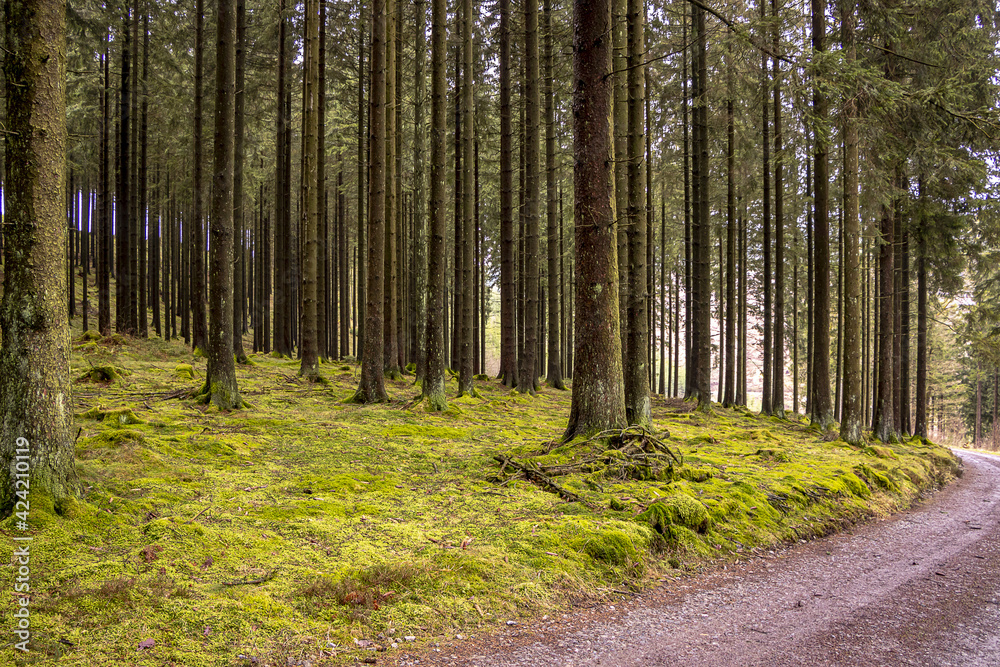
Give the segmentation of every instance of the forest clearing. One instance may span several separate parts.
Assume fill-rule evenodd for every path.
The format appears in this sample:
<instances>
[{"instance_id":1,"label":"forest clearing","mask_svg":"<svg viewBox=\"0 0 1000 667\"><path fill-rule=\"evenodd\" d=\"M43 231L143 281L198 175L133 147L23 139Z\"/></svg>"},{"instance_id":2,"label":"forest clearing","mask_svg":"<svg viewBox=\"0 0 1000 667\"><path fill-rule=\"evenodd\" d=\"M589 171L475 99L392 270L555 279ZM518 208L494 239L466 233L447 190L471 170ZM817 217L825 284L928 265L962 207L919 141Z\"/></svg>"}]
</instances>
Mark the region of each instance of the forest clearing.
<instances>
[{"instance_id":1,"label":"forest clearing","mask_svg":"<svg viewBox=\"0 0 1000 667\"><path fill-rule=\"evenodd\" d=\"M77 468L84 493L57 517L33 512L33 647L36 664L117 665L227 665L350 664L367 656L383 656L493 629L579 603L606 600L696 572L713 561L733 562L896 510L951 478L957 468L950 452L920 439L856 448L825 436L800 419L763 418L738 408L702 414L683 401L653 400L657 436L684 464L637 466L614 446L582 441L558 443L570 409L568 392L544 389L534 398L521 396L493 379L475 381L480 397L451 400L447 412L426 411L410 376L388 383L390 403L362 406L346 402L357 383L358 365L348 361L322 365L328 384L310 383L297 375L298 361L259 354L237 371L248 411L221 412L188 398L204 376L206 366L179 341L114 338L83 339L77 331L72 362ZM496 462L497 455L544 471L595 458L589 469L550 477L580 500L570 502ZM114 368L116 380L94 382L102 368ZM14 534L13 516L3 526L5 536Z\"/></svg>"}]
</instances>

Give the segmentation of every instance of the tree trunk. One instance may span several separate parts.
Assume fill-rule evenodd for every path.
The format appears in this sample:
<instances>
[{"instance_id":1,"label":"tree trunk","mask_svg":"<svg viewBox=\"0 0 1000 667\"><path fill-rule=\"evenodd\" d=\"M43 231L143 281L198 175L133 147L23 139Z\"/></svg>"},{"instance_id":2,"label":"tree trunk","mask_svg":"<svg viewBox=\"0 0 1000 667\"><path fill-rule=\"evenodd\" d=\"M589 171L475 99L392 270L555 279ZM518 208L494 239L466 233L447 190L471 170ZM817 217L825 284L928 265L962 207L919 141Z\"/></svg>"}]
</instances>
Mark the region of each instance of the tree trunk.
<instances>
[{"instance_id":1,"label":"tree trunk","mask_svg":"<svg viewBox=\"0 0 1000 667\"><path fill-rule=\"evenodd\" d=\"M440 411L446 409L444 336L445 246L446 225L445 212L445 192L446 170L445 164L446 110L446 87L445 72L447 15L446 0L431 0L432 20L431 55L432 72L430 149L431 153L430 196L430 232L428 254L428 299L426 332L427 340L426 374L422 384L422 394L431 410Z\"/></svg>"},{"instance_id":2,"label":"tree trunk","mask_svg":"<svg viewBox=\"0 0 1000 667\"><path fill-rule=\"evenodd\" d=\"M773 42L774 53L772 60L774 146L774 288L773 337L772 388L771 413L781 418L785 417L784 396L784 346L785 342L784 311L784 283L785 263L784 256L783 163L785 158L782 145L780 63L777 55L780 51L779 30L779 14L777 0L772 0L772 10L775 23Z\"/></svg>"},{"instance_id":3,"label":"tree trunk","mask_svg":"<svg viewBox=\"0 0 1000 667\"><path fill-rule=\"evenodd\" d=\"M627 63L628 109L627 162L628 206L627 213L628 263L627 330L624 375L626 410L628 424L650 427L652 421L648 379L647 264L647 239L648 223L645 203L644 118L644 79L642 62L645 57L643 26L643 9L641 0L627 0Z\"/></svg>"},{"instance_id":4,"label":"tree trunk","mask_svg":"<svg viewBox=\"0 0 1000 667\"><path fill-rule=\"evenodd\" d=\"M474 268L475 242L475 188L474 175L475 157L473 93L473 44L472 40L473 4L471 0L463 0L461 25L463 62L461 106L462 116L462 217L463 235L462 258L462 276L463 288L460 306L456 302L456 313L460 312L462 325L459 377L459 396L476 394L474 383L473 352L474 303L476 279Z\"/></svg>"},{"instance_id":5,"label":"tree trunk","mask_svg":"<svg viewBox=\"0 0 1000 667\"><path fill-rule=\"evenodd\" d=\"M844 201L843 217L844 242L842 258L844 299L843 350L844 367L843 394L843 411L841 417L841 438L854 446L862 443L862 413L861 278L859 249L861 241L861 229L859 208L858 181L859 158L858 141L857 110L854 96L847 95L842 115L843 131L844 169L843 173ZM855 3L841 1L841 15L842 45L849 65L856 60L855 31Z\"/></svg>"},{"instance_id":6,"label":"tree trunk","mask_svg":"<svg viewBox=\"0 0 1000 667\"><path fill-rule=\"evenodd\" d=\"M707 88L707 35L704 9L696 6L695 11L697 34L697 78L695 118L695 143L698 154L696 177L698 181L697 194L695 198L698 214L692 228L693 287L692 348L692 396L697 398L699 411L710 410L711 400L711 246L710 231L708 137L707 112L708 99Z\"/></svg>"},{"instance_id":7,"label":"tree trunk","mask_svg":"<svg viewBox=\"0 0 1000 667\"><path fill-rule=\"evenodd\" d=\"M204 31L204 0L196 0L195 89L194 124L194 152L193 185L194 209L189 239L190 274L191 344L194 350L205 351L207 346L207 328L205 306L206 295L205 272L205 242L203 205L205 196L203 178L203 143Z\"/></svg>"},{"instance_id":8,"label":"tree trunk","mask_svg":"<svg viewBox=\"0 0 1000 667\"><path fill-rule=\"evenodd\" d=\"M525 262L524 273L525 339L520 360L518 390L523 394L535 395L535 384L537 380L537 368L539 281L538 241L540 186L539 170L540 164L539 136L540 114L538 23L538 0L526 0L525 10L526 26L525 32L526 64L525 91L525 226L524 249Z\"/></svg>"},{"instance_id":9,"label":"tree trunk","mask_svg":"<svg viewBox=\"0 0 1000 667\"><path fill-rule=\"evenodd\" d=\"M829 302L830 268L828 208L828 132L826 124L828 102L821 87L815 85L813 103L815 130L814 200L815 220L815 248L814 333L812 422L825 431L833 424L830 394L829 358L830 354L830 306ZM825 52L825 16L826 0L812 0L812 26L813 48L816 53Z\"/></svg>"},{"instance_id":10,"label":"tree trunk","mask_svg":"<svg viewBox=\"0 0 1000 667\"><path fill-rule=\"evenodd\" d=\"M365 316L366 321L360 383L353 400L362 403L383 402L388 400L384 380L383 355L383 308L386 210L385 203L386 175L385 169L386 151L386 0L374 0L372 18L370 86L369 101L369 165L368 180L369 186L368 215L368 263Z\"/></svg>"},{"instance_id":11,"label":"tree trunk","mask_svg":"<svg viewBox=\"0 0 1000 667\"><path fill-rule=\"evenodd\" d=\"M3 56L6 105L6 125L4 135L4 278L0 312L0 377L0 461L5 472L0 483L0 516L9 516L20 499L17 490L29 487L33 512L53 513L78 492L73 442L69 361L70 333L66 310L65 258L66 228L65 214L66 91L65 3L57 0L23 0L5 3L6 41Z\"/></svg>"},{"instance_id":12,"label":"tree trunk","mask_svg":"<svg viewBox=\"0 0 1000 667\"><path fill-rule=\"evenodd\" d=\"M762 50L761 55L762 132L762 187L763 273L761 278L763 285L763 384L761 414L768 415L772 414L773 392L772 388L773 376L772 364L773 360L773 326L774 314L772 300L772 280L773 270L771 261L772 257L771 216L771 182L770 135L768 107L770 102L767 57L767 53ZM766 16L766 0L760 0L760 16L763 21Z\"/></svg>"},{"instance_id":13,"label":"tree trunk","mask_svg":"<svg viewBox=\"0 0 1000 667\"><path fill-rule=\"evenodd\" d=\"M301 302L302 306L301 359L299 374L312 381L319 381L318 296L319 292L318 245L320 190L317 179L319 83L319 0L306 0L305 9L304 44L304 92L302 122L303 126L303 172L301 176L302 261Z\"/></svg>"},{"instance_id":14,"label":"tree trunk","mask_svg":"<svg viewBox=\"0 0 1000 667\"><path fill-rule=\"evenodd\" d=\"M131 301L131 289L129 268L132 213L130 185L131 164L130 157L131 97L132 93L131 76L131 33L128 21L130 14L130 5L126 3L122 26L121 73L118 144L118 166L117 193L114 204L115 264L116 289L115 326L117 332L131 335L135 331L130 327L134 319L129 313L129 305ZM196 100L196 116L198 108Z\"/></svg>"},{"instance_id":15,"label":"tree trunk","mask_svg":"<svg viewBox=\"0 0 1000 667\"><path fill-rule=\"evenodd\" d=\"M232 338L233 332L233 255L234 251L233 228L233 175L234 159L236 0L219 0L217 7L215 124L210 257L211 281L209 287L209 325L207 355L208 367L205 385L202 391L202 401L211 403L220 410L231 410L243 407L236 380Z\"/></svg>"},{"instance_id":16,"label":"tree trunk","mask_svg":"<svg viewBox=\"0 0 1000 667\"><path fill-rule=\"evenodd\" d=\"M614 102L614 164L619 277L619 316L621 340L622 366L627 367L626 358L628 347L628 303L629 257L627 216L628 202L628 85L626 0L612 0L612 19Z\"/></svg>"},{"instance_id":17,"label":"tree trunk","mask_svg":"<svg viewBox=\"0 0 1000 667\"><path fill-rule=\"evenodd\" d=\"M414 324L415 328L414 355L417 382L422 382L426 376L427 326L428 239L425 180L425 140L424 99L426 95L425 61L426 53L426 0L416 0L414 4L416 13L415 50L414 132L413 149L414 213L413 263L414 281Z\"/></svg>"},{"instance_id":18,"label":"tree trunk","mask_svg":"<svg viewBox=\"0 0 1000 667\"><path fill-rule=\"evenodd\" d=\"M245 269L244 198L243 190L245 127L244 98L246 50L245 24L246 20L246 7L245 0L236 0L236 18L235 89L233 192L234 250L234 271L233 349L237 362L242 364L248 361L243 345L246 296L242 275Z\"/></svg>"},{"instance_id":19,"label":"tree trunk","mask_svg":"<svg viewBox=\"0 0 1000 667\"><path fill-rule=\"evenodd\" d=\"M560 237L560 221L557 217L558 195L556 188L555 103L553 81L553 45L552 0L544 0L543 26L544 36L544 74L545 122L547 244L548 276L548 357L546 383L552 388L564 390L565 386L562 375L561 322L561 303L562 285Z\"/></svg>"},{"instance_id":20,"label":"tree trunk","mask_svg":"<svg viewBox=\"0 0 1000 667\"><path fill-rule=\"evenodd\" d=\"M724 359L725 370L724 393L722 403L724 407L733 407L735 400L735 359L736 269L735 265L736 245L735 156L735 121L734 100L735 96L731 42L727 47L726 55L727 85L726 116L727 120L727 190L726 283L726 313Z\"/></svg>"},{"instance_id":21,"label":"tree trunk","mask_svg":"<svg viewBox=\"0 0 1000 667\"><path fill-rule=\"evenodd\" d=\"M97 278L98 304L98 330L104 336L110 335L111 321L110 292L110 277L112 256L111 211L111 189L110 142L111 108L109 35L105 35L105 49L103 57L104 73L104 83L101 93L102 108L100 172L100 208L98 218L98 245Z\"/></svg>"},{"instance_id":22,"label":"tree trunk","mask_svg":"<svg viewBox=\"0 0 1000 667\"><path fill-rule=\"evenodd\" d=\"M610 0L575 0L574 5L574 149L576 280L574 388L569 421L563 440L569 440L578 435L588 435L626 425L617 302L618 273L614 189L610 165L614 155L610 120L612 112L611 45L606 37L611 27Z\"/></svg>"},{"instance_id":23,"label":"tree trunk","mask_svg":"<svg viewBox=\"0 0 1000 667\"><path fill-rule=\"evenodd\" d=\"M516 274L516 247L513 202L513 164L512 145L513 141L510 72L511 68L510 19L510 0L499 0L500 26L499 47L500 57L500 196L501 310L501 341L499 377L507 387L515 387L517 379Z\"/></svg>"},{"instance_id":24,"label":"tree trunk","mask_svg":"<svg viewBox=\"0 0 1000 667\"><path fill-rule=\"evenodd\" d=\"M397 305L398 298L397 247L399 241L397 183L396 138L399 131L396 76L398 58L395 35L397 31L395 11L396 4L403 0L387 0L386 74L385 147L385 190L386 200L383 269L384 286L383 299L383 365L386 376L394 380L401 379L401 369L398 361L399 351Z\"/></svg>"}]
</instances>

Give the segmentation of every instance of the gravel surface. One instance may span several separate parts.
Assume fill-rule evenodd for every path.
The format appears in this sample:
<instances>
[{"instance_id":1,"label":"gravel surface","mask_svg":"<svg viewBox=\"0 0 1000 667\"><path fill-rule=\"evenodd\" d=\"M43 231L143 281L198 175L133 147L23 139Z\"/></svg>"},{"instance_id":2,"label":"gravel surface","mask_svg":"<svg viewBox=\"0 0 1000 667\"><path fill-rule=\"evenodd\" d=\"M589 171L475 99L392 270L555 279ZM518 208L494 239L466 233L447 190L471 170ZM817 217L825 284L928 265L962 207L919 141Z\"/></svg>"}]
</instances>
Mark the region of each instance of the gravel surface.
<instances>
[{"instance_id":1,"label":"gravel surface","mask_svg":"<svg viewBox=\"0 0 1000 667\"><path fill-rule=\"evenodd\" d=\"M454 665L483 667L715 665L839 665L896 666L901 665L982 667L1000 664L1000 457L961 451L966 474L922 505L884 520L695 577L677 579L646 595L620 604L606 604L511 626L503 632L432 646L422 653L398 656L396 665Z\"/></svg>"}]
</instances>

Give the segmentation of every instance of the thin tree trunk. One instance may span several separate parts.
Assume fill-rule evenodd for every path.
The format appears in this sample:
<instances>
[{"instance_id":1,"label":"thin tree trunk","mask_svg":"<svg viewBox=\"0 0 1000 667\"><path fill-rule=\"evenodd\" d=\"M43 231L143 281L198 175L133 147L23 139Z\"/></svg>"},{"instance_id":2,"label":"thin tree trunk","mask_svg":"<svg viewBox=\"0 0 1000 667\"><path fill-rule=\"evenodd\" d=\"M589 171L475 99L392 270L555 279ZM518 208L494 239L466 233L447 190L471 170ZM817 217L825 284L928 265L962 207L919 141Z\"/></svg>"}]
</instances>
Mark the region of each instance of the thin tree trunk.
<instances>
[{"instance_id":1,"label":"thin tree trunk","mask_svg":"<svg viewBox=\"0 0 1000 667\"><path fill-rule=\"evenodd\" d=\"M624 374L625 384L626 417L629 424L649 427L652 423L648 373L647 272L647 213L645 204L644 141L645 125L643 112L645 94L642 62L645 56L642 1L638 0L627 0L627 44L628 126L627 147L628 169L627 177L628 191L627 227L628 249L627 330Z\"/></svg>"},{"instance_id":2,"label":"thin tree trunk","mask_svg":"<svg viewBox=\"0 0 1000 667\"><path fill-rule=\"evenodd\" d=\"M382 268L384 264L386 215L385 204L386 174L385 168L386 154L386 0L374 0L372 15L371 58L369 105L370 130L369 141L368 261L365 319L366 319L360 383L353 400L363 403L382 402L388 400L384 380L383 355L383 299L384 285Z\"/></svg>"},{"instance_id":3,"label":"thin tree trunk","mask_svg":"<svg viewBox=\"0 0 1000 667\"><path fill-rule=\"evenodd\" d=\"M243 341L246 295L242 276L245 265L244 203L243 182L244 173L245 133L244 92L245 82L246 46L245 26L246 20L246 7L245 0L236 0L235 89L234 145L233 204L234 241L233 350L237 362L242 364L248 361L243 345Z\"/></svg>"},{"instance_id":4,"label":"thin tree trunk","mask_svg":"<svg viewBox=\"0 0 1000 667\"><path fill-rule=\"evenodd\" d=\"M427 340L426 375L422 384L422 393L430 410L441 411L447 407L445 390L444 315L445 271L444 261L446 228L445 211L445 184L446 88L445 73L447 12L445 0L431 0L432 19L431 54L431 126L430 139L431 161L430 186L430 232L428 254L428 299L426 332Z\"/></svg>"},{"instance_id":5,"label":"thin tree trunk","mask_svg":"<svg viewBox=\"0 0 1000 667\"><path fill-rule=\"evenodd\" d=\"M462 110L462 176L463 216L462 279L464 288L461 294L461 315L462 325L459 385L459 395L475 395L473 359L473 333L474 317L473 308L476 280L474 268L475 224L475 189L474 174L475 158L473 92L473 71L472 20L474 8L471 0L463 0L462 29L463 80L461 106Z\"/></svg>"},{"instance_id":6,"label":"thin tree trunk","mask_svg":"<svg viewBox=\"0 0 1000 667\"><path fill-rule=\"evenodd\" d=\"M510 72L511 68L510 19L510 0L499 0L500 26L500 189L501 316L501 341L499 377L507 387L514 387L517 381L516 266L516 247L513 202L513 164L512 145L513 141Z\"/></svg>"},{"instance_id":7,"label":"thin tree trunk","mask_svg":"<svg viewBox=\"0 0 1000 667\"><path fill-rule=\"evenodd\" d=\"M813 110L815 121L815 183L814 187L815 229L815 287L813 300L815 312L814 339L812 422L824 430L829 429L833 422L830 395L829 350L830 326L830 306L829 301L830 269L828 206L828 132L825 126L828 106L825 94L818 84L814 84ZM812 0L812 30L814 51L820 53L825 51L825 16L826 0Z\"/></svg>"},{"instance_id":8,"label":"thin tree trunk","mask_svg":"<svg viewBox=\"0 0 1000 667\"><path fill-rule=\"evenodd\" d=\"M859 251L861 235L858 188L859 155L858 142L857 110L854 96L848 95L845 100L842 116L844 161L843 178L844 197L843 218L844 244L841 262L844 267L844 320L843 331L844 351L843 412L841 416L841 439L853 445L859 445L862 440L862 375L861 308L862 304L861 287L861 271ZM841 1L841 15L842 44L848 63L853 63L856 58L855 33L855 3Z\"/></svg>"},{"instance_id":9,"label":"thin tree trunk","mask_svg":"<svg viewBox=\"0 0 1000 667\"><path fill-rule=\"evenodd\" d=\"M784 348L785 344L784 281L785 268L784 247L784 219L783 164L785 157L782 144L780 62L778 56L780 52L779 29L779 12L777 0L772 0L772 11L775 23L773 42L774 54L772 58L774 148L774 288L772 384L771 413L781 418L785 417L784 394Z\"/></svg>"},{"instance_id":10,"label":"thin tree trunk","mask_svg":"<svg viewBox=\"0 0 1000 667\"><path fill-rule=\"evenodd\" d=\"M426 53L426 0L416 0L414 4L416 15L415 46L414 138L413 143L414 215L414 251L413 255L414 289L414 324L415 328L414 355L417 382L422 382L426 375L427 328L428 237L424 162L425 140L424 99L426 95L425 61Z\"/></svg>"},{"instance_id":11,"label":"thin tree trunk","mask_svg":"<svg viewBox=\"0 0 1000 667\"><path fill-rule=\"evenodd\" d=\"M536 395L535 384L537 380L536 366L538 338L539 266L538 245L540 185L539 169L540 165L539 144L540 109L538 27L538 0L526 0L525 11L526 24L525 33L526 62L525 101L525 227L524 248L525 264L524 268L525 284L524 294L525 318L524 324L525 339L520 360L518 388L522 394Z\"/></svg>"},{"instance_id":12,"label":"thin tree trunk","mask_svg":"<svg viewBox=\"0 0 1000 667\"><path fill-rule=\"evenodd\" d=\"M731 41L727 46L726 56L727 86L726 114L727 122L727 209L726 264L726 313L724 359L725 373L723 407L733 407L735 400L735 361L736 269L735 265L736 245L735 160L735 121L734 100L735 96Z\"/></svg>"},{"instance_id":13,"label":"thin tree trunk","mask_svg":"<svg viewBox=\"0 0 1000 667\"><path fill-rule=\"evenodd\" d=\"M207 347L207 327L205 306L206 296L205 269L205 250L204 215L203 210L205 191L203 180L203 98L204 76L204 0L196 0L195 20L196 24L195 67L194 146L193 190L194 204L193 218L189 238L190 277L191 335L192 349L205 351Z\"/></svg>"},{"instance_id":14,"label":"thin tree trunk","mask_svg":"<svg viewBox=\"0 0 1000 667\"><path fill-rule=\"evenodd\" d=\"M552 0L544 0L543 18L544 46L544 93L546 176L547 249L548 271L548 346L546 382L552 388L565 390L562 374L561 335L561 315L560 302L562 290L561 253L559 246L560 221L557 217L558 194L556 190L555 104L553 80L553 45Z\"/></svg>"}]
</instances>

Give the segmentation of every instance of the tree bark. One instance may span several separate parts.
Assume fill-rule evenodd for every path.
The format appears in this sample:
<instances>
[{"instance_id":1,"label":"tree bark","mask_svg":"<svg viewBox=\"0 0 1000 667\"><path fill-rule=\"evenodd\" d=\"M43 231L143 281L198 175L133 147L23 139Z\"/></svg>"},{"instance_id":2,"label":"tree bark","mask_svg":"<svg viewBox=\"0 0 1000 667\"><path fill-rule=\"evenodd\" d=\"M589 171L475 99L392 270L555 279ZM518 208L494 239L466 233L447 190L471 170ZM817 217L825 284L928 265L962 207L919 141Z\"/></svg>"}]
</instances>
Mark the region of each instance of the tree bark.
<instances>
[{"instance_id":1,"label":"tree bark","mask_svg":"<svg viewBox=\"0 0 1000 667\"><path fill-rule=\"evenodd\" d=\"M365 306L365 330L360 383L353 400L362 403L384 402L388 400L384 380L383 355L383 306L386 210L385 201L386 177L385 167L386 151L386 0L373 0L372 15L371 55L369 106L369 135L368 208L369 220L367 232L368 244L367 300Z\"/></svg>"},{"instance_id":2,"label":"tree bark","mask_svg":"<svg viewBox=\"0 0 1000 667\"><path fill-rule=\"evenodd\" d=\"M499 0L500 26L499 46L500 56L500 241L501 265L501 340L499 377L507 387L515 387L517 380L517 334L516 311L517 290L516 279L516 246L513 203L513 141L510 74L512 66L510 36L510 0Z\"/></svg>"},{"instance_id":3,"label":"tree bark","mask_svg":"<svg viewBox=\"0 0 1000 667\"><path fill-rule=\"evenodd\" d=\"M428 300L426 334L427 338L426 374L422 384L422 394L431 410L440 411L446 409L444 336L445 244L446 227L445 212L445 191L446 169L445 165L446 109L446 89L445 72L447 12L445 0L432 0L431 75L431 129L430 138L431 160L430 189L430 233L428 255Z\"/></svg>"},{"instance_id":4,"label":"tree bark","mask_svg":"<svg viewBox=\"0 0 1000 667\"><path fill-rule=\"evenodd\" d=\"M544 0L543 17L544 43L544 67L546 186L548 285L548 345L546 382L550 387L561 390L565 389L562 372L562 356L561 297L562 293L561 250L559 246L561 225L558 216L558 194L556 190L556 178L555 101L553 81L553 45L552 0Z\"/></svg>"},{"instance_id":5,"label":"tree bark","mask_svg":"<svg viewBox=\"0 0 1000 667\"><path fill-rule=\"evenodd\" d=\"M627 160L628 206L627 213L628 265L627 330L624 375L626 410L628 424L650 427L652 421L649 388L647 296L647 241L648 224L645 198L644 123L644 78L642 62L645 57L643 26L643 8L641 0L627 0L627 62L628 110Z\"/></svg>"},{"instance_id":6,"label":"tree bark","mask_svg":"<svg viewBox=\"0 0 1000 667\"><path fill-rule=\"evenodd\" d=\"M815 126L814 204L815 216L815 287L813 299L814 311L813 385L811 406L812 422L825 431L833 424L833 416L831 407L829 362L830 350L830 306L829 302L830 276L828 203L828 132L825 126L828 106L825 94L820 85L814 83L813 111ZM814 52L821 53L826 50L825 41L825 0L812 0L812 35Z\"/></svg>"},{"instance_id":7,"label":"tree bark","mask_svg":"<svg viewBox=\"0 0 1000 667\"><path fill-rule=\"evenodd\" d=\"M841 438L853 446L862 443L862 357L861 334L861 271L859 251L861 238L858 186L859 155L858 142L857 110L854 95L847 94L842 115L844 156L844 244L842 261L844 265L844 326L843 330L844 350L843 412L841 418ZM855 1L841 0L841 18L842 44L849 67L856 58L855 29Z\"/></svg>"},{"instance_id":8,"label":"tree bark","mask_svg":"<svg viewBox=\"0 0 1000 667\"><path fill-rule=\"evenodd\" d=\"M5 3L5 46L3 53L6 111L4 139L4 278L0 312L0 378L0 464L5 473L0 482L0 516L9 516L20 499L17 492L30 487L31 512L55 513L78 492L73 439L70 431L73 417L69 368L70 333L66 307L65 250L67 228L65 218L66 88L65 3L59 0L10 0Z\"/></svg>"},{"instance_id":9,"label":"tree bark","mask_svg":"<svg viewBox=\"0 0 1000 667\"><path fill-rule=\"evenodd\" d=\"M235 117L235 61L236 15L235 0L218 0L217 11L214 163L212 202L210 260L211 281L209 287L209 325L207 355L208 366L205 385L202 391L202 399L222 410L238 409L244 406L237 385L233 352L233 306L231 301L233 292L233 202L234 131Z\"/></svg>"},{"instance_id":10,"label":"tree bark","mask_svg":"<svg viewBox=\"0 0 1000 667\"><path fill-rule=\"evenodd\" d=\"M618 272L614 188L612 177L613 138L610 120L612 112L611 45L607 38L612 19L610 0L574 0L574 157L576 277L574 384L569 422L562 439L569 440L578 435L589 436L597 432L626 425L618 317Z\"/></svg>"},{"instance_id":11,"label":"tree bark","mask_svg":"<svg viewBox=\"0 0 1000 667\"><path fill-rule=\"evenodd\" d=\"M518 389L522 394L536 395L537 368L539 275L538 244L540 186L539 170L540 162L539 138L540 114L538 26L538 0L526 0L525 11L526 26L525 30L526 66L525 89L525 226L524 249L525 262L524 271L525 281L524 296L525 316L524 320L525 338L520 358Z\"/></svg>"}]
</instances>

